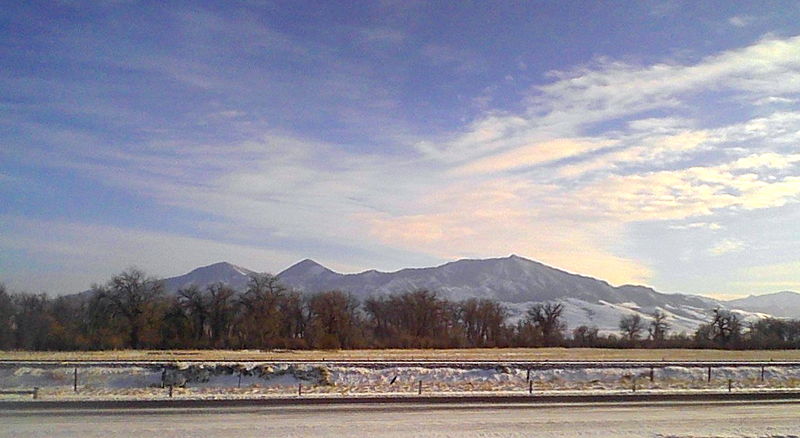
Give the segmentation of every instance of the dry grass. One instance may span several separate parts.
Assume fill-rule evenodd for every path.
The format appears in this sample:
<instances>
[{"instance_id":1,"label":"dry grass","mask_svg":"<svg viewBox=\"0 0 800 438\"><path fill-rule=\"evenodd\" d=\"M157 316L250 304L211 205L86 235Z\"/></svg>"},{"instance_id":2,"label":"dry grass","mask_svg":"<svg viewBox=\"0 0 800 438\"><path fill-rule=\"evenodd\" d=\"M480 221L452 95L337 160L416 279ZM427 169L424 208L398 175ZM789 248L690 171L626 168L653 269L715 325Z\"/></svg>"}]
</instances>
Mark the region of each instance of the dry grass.
<instances>
[{"instance_id":1,"label":"dry grass","mask_svg":"<svg viewBox=\"0 0 800 438\"><path fill-rule=\"evenodd\" d=\"M52 352L0 351L0 359L13 360L197 360L222 361L233 360L258 361L305 360L489 360L504 361L527 360L751 360L800 360L800 350L772 350L744 351L673 349L654 350L646 349L537 348L505 348L499 349L403 350L395 349L373 350L341 350L331 351L309 350L277 350L271 351L245 350L125 350L82 352Z\"/></svg>"}]
</instances>

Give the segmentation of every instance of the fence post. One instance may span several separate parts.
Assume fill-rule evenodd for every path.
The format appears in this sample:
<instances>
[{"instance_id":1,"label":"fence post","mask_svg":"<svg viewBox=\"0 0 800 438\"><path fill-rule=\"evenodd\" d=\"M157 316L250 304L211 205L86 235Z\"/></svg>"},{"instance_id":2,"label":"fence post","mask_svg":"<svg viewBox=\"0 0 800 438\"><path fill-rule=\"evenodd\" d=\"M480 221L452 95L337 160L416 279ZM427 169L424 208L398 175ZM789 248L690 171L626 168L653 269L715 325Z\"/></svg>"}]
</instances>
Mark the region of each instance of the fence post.
<instances>
[{"instance_id":1,"label":"fence post","mask_svg":"<svg viewBox=\"0 0 800 438\"><path fill-rule=\"evenodd\" d=\"M75 367L74 370L73 388L75 393L77 393L78 390L77 389L78 376L77 367Z\"/></svg>"},{"instance_id":2,"label":"fence post","mask_svg":"<svg viewBox=\"0 0 800 438\"><path fill-rule=\"evenodd\" d=\"M709 366L708 369L708 373L707 382L710 383L711 381L711 366Z\"/></svg>"},{"instance_id":3,"label":"fence post","mask_svg":"<svg viewBox=\"0 0 800 438\"><path fill-rule=\"evenodd\" d=\"M649 373L650 381L653 382L654 380L654 368L652 365L650 368L650 375Z\"/></svg>"},{"instance_id":4,"label":"fence post","mask_svg":"<svg viewBox=\"0 0 800 438\"><path fill-rule=\"evenodd\" d=\"M422 381L420 381L422 380L418 381L418 394L421 395L422 393Z\"/></svg>"},{"instance_id":5,"label":"fence post","mask_svg":"<svg viewBox=\"0 0 800 438\"><path fill-rule=\"evenodd\" d=\"M237 389L241 387L242 373L240 370L238 377Z\"/></svg>"},{"instance_id":6,"label":"fence post","mask_svg":"<svg viewBox=\"0 0 800 438\"><path fill-rule=\"evenodd\" d=\"M530 368L528 368L527 371L526 377L526 381L530 381Z\"/></svg>"},{"instance_id":7,"label":"fence post","mask_svg":"<svg viewBox=\"0 0 800 438\"><path fill-rule=\"evenodd\" d=\"M731 392L732 390L732 379L728 379L728 391Z\"/></svg>"},{"instance_id":8,"label":"fence post","mask_svg":"<svg viewBox=\"0 0 800 438\"><path fill-rule=\"evenodd\" d=\"M39 387L34 387L33 390L33 399L38 399L39 395Z\"/></svg>"},{"instance_id":9,"label":"fence post","mask_svg":"<svg viewBox=\"0 0 800 438\"><path fill-rule=\"evenodd\" d=\"M528 391L529 389L529 395L532 395L533 389L533 384L532 380L529 380L529 386Z\"/></svg>"},{"instance_id":10,"label":"fence post","mask_svg":"<svg viewBox=\"0 0 800 438\"><path fill-rule=\"evenodd\" d=\"M170 398L174 397L173 396L173 385L169 385L168 388L169 391L168 392Z\"/></svg>"},{"instance_id":11,"label":"fence post","mask_svg":"<svg viewBox=\"0 0 800 438\"><path fill-rule=\"evenodd\" d=\"M298 386L298 396L302 396L302 383L299 383Z\"/></svg>"},{"instance_id":12,"label":"fence post","mask_svg":"<svg viewBox=\"0 0 800 438\"><path fill-rule=\"evenodd\" d=\"M161 388L164 388L165 386L166 368L167 367L163 367L162 369L161 378Z\"/></svg>"},{"instance_id":13,"label":"fence post","mask_svg":"<svg viewBox=\"0 0 800 438\"><path fill-rule=\"evenodd\" d=\"M764 382L765 378L765 367L763 364L761 367L761 373L760 378L761 382Z\"/></svg>"}]
</instances>

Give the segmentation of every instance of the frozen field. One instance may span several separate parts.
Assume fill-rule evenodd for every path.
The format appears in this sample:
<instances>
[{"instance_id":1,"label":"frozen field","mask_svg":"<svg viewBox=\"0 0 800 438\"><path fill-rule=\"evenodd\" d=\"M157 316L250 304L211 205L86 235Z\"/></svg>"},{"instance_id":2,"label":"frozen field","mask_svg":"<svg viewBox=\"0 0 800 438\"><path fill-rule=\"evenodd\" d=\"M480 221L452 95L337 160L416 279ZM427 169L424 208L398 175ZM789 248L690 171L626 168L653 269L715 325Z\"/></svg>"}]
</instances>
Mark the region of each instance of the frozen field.
<instances>
[{"instance_id":1,"label":"frozen field","mask_svg":"<svg viewBox=\"0 0 800 438\"><path fill-rule=\"evenodd\" d=\"M423 393L517 393L532 390L536 392L602 392L631 391L635 382L638 391L702 391L728 389L729 379L734 389L755 389L772 390L800 388L800 366L766 366L762 372L761 367L715 367L709 383L706 367L670 366L653 369L653 380L650 379L651 368L570 368L530 370L506 366L480 366L436 367L408 366L370 367L280 363L209 363L178 363L168 368L158 365L83 366L78 368L78 392L73 389L75 367L49 365L6 367L0 368L0 389L17 390L38 387L42 398L156 398L167 397L165 386L174 386L173 396L180 398L255 397L297 394L299 390L305 395L355 395L416 394L422 388ZM3 399L31 397L6 395Z\"/></svg>"}]
</instances>

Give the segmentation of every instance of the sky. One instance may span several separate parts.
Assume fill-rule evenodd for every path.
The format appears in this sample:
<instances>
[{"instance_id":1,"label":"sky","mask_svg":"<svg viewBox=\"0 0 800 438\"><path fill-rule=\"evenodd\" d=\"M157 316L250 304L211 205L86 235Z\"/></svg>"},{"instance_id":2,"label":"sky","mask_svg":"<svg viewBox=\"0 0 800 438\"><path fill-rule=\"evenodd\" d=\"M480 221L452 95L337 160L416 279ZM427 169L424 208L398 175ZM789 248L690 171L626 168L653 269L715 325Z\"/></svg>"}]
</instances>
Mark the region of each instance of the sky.
<instances>
[{"instance_id":1,"label":"sky","mask_svg":"<svg viewBox=\"0 0 800 438\"><path fill-rule=\"evenodd\" d=\"M133 265L157 276L173 276L220 260L273 274L306 257L342 272L431 266L462 258L502 257L515 254L615 284L646 284L660 291L731 297L800 289L800 3L795 1L419 2L408 0L321 2L287 1L156 2L76 1L8 2L0 10L0 278L10 289L61 294L82 291Z\"/></svg>"}]
</instances>

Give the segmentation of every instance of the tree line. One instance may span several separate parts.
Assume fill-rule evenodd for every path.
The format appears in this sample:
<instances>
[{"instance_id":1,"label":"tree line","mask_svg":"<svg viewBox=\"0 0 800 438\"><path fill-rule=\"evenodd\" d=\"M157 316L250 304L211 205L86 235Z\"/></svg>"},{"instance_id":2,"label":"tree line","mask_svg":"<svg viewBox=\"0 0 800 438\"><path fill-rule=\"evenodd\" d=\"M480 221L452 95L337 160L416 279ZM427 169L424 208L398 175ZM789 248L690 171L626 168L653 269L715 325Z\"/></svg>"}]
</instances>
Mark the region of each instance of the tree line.
<instances>
[{"instance_id":1,"label":"tree line","mask_svg":"<svg viewBox=\"0 0 800 438\"><path fill-rule=\"evenodd\" d=\"M304 295L281 284L277 277L267 274L253 274L244 292L239 292L220 282L203 288L191 286L180 289L176 294L166 294L162 281L130 268L84 294L51 298L45 294L11 293L0 283L0 350L87 350L140 348L307 349L539 347L544 346L629 348L688 348L771 349L800 347L800 321L769 318L745 325L734 312L718 309L692 334L671 332L667 314L658 311L646 317L634 313L620 318L618 334L600 334L597 327L581 326L568 330L563 318L564 305L556 302L534 304L517 322L509 322L509 311L496 300L474 298L458 301L447 300L430 291L422 290L366 298L363 302L340 290Z\"/></svg>"}]
</instances>

